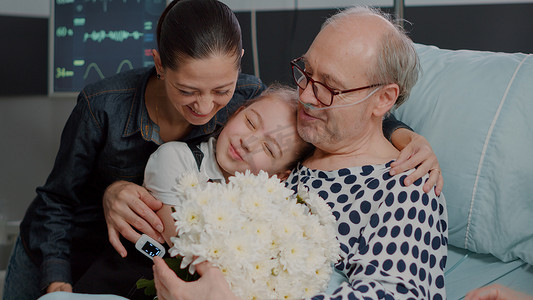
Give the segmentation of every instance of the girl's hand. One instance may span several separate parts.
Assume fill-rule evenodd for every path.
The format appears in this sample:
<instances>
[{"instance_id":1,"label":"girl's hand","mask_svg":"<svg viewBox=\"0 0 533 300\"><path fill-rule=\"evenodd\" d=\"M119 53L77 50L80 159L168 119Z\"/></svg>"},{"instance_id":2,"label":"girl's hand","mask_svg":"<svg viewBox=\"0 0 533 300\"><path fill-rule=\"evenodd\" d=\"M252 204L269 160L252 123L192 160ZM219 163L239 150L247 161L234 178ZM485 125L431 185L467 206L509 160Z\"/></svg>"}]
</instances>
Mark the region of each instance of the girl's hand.
<instances>
[{"instance_id":1,"label":"girl's hand","mask_svg":"<svg viewBox=\"0 0 533 300\"><path fill-rule=\"evenodd\" d=\"M408 186L429 172L429 178L423 186L423 190L427 193L435 186L435 192L438 197L441 193L444 182L438 160L429 143L424 137L407 129L402 128L395 131L392 135L391 139L395 147L401 151L397 160L391 164L391 169L390 174L394 175L416 167L415 171L405 178L404 184Z\"/></svg>"}]
</instances>

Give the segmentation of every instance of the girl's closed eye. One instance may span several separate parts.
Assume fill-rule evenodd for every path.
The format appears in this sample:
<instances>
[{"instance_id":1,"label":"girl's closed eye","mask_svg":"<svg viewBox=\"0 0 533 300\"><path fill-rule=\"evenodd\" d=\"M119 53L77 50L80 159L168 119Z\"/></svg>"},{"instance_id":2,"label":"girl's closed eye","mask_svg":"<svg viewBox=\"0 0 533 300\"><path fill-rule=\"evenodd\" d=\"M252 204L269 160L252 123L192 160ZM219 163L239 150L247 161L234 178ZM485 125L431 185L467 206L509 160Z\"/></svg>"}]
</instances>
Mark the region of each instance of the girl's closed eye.
<instances>
[{"instance_id":1,"label":"girl's closed eye","mask_svg":"<svg viewBox=\"0 0 533 300\"><path fill-rule=\"evenodd\" d=\"M247 116L246 117L246 121L247 125L251 130L255 130L256 128L252 120Z\"/></svg>"},{"instance_id":2,"label":"girl's closed eye","mask_svg":"<svg viewBox=\"0 0 533 300\"><path fill-rule=\"evenodd\" d=\"M264 143L264 150L266 154L274 158L275 158L275 156L271 146L268 143Z\"/></svg>"}]
</instances>

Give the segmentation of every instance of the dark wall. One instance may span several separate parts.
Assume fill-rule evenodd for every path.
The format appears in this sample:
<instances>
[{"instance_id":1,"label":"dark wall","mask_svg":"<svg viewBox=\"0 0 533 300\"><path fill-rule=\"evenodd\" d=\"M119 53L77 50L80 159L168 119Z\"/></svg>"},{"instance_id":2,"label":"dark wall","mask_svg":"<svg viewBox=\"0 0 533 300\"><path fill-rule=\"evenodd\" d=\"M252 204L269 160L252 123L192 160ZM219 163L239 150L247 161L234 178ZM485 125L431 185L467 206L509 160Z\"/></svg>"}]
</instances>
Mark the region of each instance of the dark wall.
<instances>
[{"instance_id":1,"label":"dark wall","mask_svg":"<svg viewBox=\"0 0 533 300\"><path fill-rule=\"evenodd\" d=\"M419 7L410 7L405 10L405 18L413 24L405 26L411 33L412 39L416 42L436 45L443 48L454 49L461 49L484 50L503 52L516 52L533 53L533 4L508 4L502 5L455 6Z\"/></svg>"},{"instance_id":2,"label":"dark wall","mask_svg":"<svg viewBox=\"0 0 533 300\"><path fill-rule=\"evenodd\" d=\"M404 18L410 22L404 25L413 41L418 43L435 45L441 48L533 53L533 4L506 4L504 5L447 6L417 7L406 7L404 11ZM258 12L258 25L260 68L261 77L266 84L275 81L290 82L289 61L303 54L309 46L320 28L321 23L336 10L306 10L298 11ZM389 7L383 10L394 13Z\"/></svg>"},{"instance_id":3,"label":"dark wall","mask_svg":"<svg viewBox=\"0 0 533 300\"><path fill-rule=\"evenodd\" d=\"M0 96L11 95L43 95L47 93L48 29L48 18L28 18L20 17L0 16Z\"/></svg>"},{"instance_id":4,"label":"dark wall","mask_svg":"<svg viewBox=\"0 0 533 300\"><path fill-rule=\"evenodd\" d=\"M411 22L405 25L412 39L417 43L430 44L449 49L466 49L533 53L533 4L502 4L497 5L406 7L404 11L406 20ZM4 95L47 94L48 19L11 17L0 16L0 56L2 60L0 71L0 96ZM296 11L257 11L257 26L258 52L260 64L260 76L266 84L276 81L290 83L289 61L304 53L319 30L322 22L336 10L300 10ZM243 60L242 72L254 74L251 41L251 18L249 12L240 12L236 14L241 23L245 53Z\"/></svg>"},{"instance_id":5,"label":"dark wall","mask_svg":"<svg viewBox=\"0 0 533 300\"><path fill-rule=\"evenodd\" d=\"M260 75L262 80L266 83L270 83L276 81L287 83L292 83L290 72L290 66L289 62L293 59L299 57L305 53L320 29L323 22L330 16L334 14L337 10L332 9L328 10L311 10L289 11L259 12L257 18L258 26L258 44L260 64ZM385 7L384 11L389 11Z\"/></svg>"}]
</instances>

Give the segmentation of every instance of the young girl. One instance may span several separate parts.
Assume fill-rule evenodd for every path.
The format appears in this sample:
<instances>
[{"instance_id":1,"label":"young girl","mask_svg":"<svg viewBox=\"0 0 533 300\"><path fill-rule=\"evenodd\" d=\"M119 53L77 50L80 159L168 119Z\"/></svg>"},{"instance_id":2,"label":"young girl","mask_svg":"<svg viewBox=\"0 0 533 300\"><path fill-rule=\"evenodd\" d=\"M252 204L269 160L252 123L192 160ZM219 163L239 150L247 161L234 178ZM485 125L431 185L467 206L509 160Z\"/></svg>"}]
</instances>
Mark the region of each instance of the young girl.
<instances>
[{"instance_id":1,"label":"young girl","mask_svg":"<svg viewBox=\"0 0 533 300\"><path fill-rule=\"evenodd\" d=\"M262 169L270 175L276 175L282 180L286 178L296 163L304 157L312 149L311 145L303 141L299 136L296 129L297 92L293 89L277 85L270 87L258 98L239 109L230 119L217 138L212 138L198 146L180 142L170 142L163 145L151 155L146 167L144 186L151 192L154 197L165 204L157 213L163 222L165 229L162 235L170 246L170 237L176 235L174 221L171 215L171 206L176 205L178 200L173 191L173 187L180 175L192 170L198 170L206 177L213 181L225 181L236 172L242 172L249 170L256 175Z\"/></svg>"}]
</instances>

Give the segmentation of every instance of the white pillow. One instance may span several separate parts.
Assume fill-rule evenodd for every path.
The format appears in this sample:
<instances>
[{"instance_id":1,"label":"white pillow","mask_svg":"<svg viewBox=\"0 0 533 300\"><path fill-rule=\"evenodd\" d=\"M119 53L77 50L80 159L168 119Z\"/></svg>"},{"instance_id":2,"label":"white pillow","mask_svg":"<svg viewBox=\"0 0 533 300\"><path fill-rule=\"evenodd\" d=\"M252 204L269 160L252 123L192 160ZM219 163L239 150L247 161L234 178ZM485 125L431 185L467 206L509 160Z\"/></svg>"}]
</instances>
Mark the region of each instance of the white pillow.
<instances>
[{"instance_id":1,"label":"white pillow","mask_svg":"<svg viewBox=\"0 0 533 300\"><path fill-rule=\"evenodd\" d=\"M519 258L533 265L533 56L519 53L512 54L463 50L444 50L432 46L416 45L421 61L423 71L408 100L393 114L429 140L440 162L445 183L443 191L446 197L449 221L449 244L481 253L490 253L504 261L508 261Z\"/></svg>"}]
</instances>

